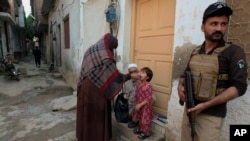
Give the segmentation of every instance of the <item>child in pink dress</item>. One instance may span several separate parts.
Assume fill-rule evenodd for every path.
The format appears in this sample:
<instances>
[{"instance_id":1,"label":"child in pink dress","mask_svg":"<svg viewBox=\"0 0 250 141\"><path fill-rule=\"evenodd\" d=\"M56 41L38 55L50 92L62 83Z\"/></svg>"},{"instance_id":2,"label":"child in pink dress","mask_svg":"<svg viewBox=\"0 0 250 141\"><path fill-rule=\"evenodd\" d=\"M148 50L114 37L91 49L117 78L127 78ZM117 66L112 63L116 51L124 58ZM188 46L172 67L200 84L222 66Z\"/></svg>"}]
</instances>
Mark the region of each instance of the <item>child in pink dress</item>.
<instances>
[{"instance_id":1,"label":"child in pink dress","mask_svg":"<svg viewBox=\"0 0 250 141\"><path fill-rule=\"evenodd\" d=\"M135 122L138 122L139 120L139 128L134 130L134 134L138 134L138 138L143 139L144 139L150 136L150 124L153 118L153 114L152 110L151 105L153 101L152 94L152 87L150 83L149 83L151 80L153 76L153 73L151 69L147 67L145 67L141 69L140 74L140 84L137 86L135 100L136 98L136 102L135 111L133 114L132 120Z\"/></svg>"}]
</instances>

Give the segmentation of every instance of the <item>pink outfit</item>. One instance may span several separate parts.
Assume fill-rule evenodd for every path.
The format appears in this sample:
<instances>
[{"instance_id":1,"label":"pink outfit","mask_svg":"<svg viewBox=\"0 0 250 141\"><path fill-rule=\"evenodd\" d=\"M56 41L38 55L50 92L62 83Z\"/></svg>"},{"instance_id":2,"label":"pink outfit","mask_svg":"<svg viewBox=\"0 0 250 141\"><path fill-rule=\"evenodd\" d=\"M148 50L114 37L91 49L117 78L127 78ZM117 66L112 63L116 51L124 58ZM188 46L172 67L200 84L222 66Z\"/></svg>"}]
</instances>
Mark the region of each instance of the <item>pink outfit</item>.
<instances>
[{"instance_id":1,"label":"pink outfit","mask_svg":"<svg viewBox=\"0 0 250 141\"><path fill-rule=\"evenodd\" d=\"M141 131L146 135L150 135L150 125L151 121L153 118L153 112L151 106L149 104L145 104L144 106L140 108L140 110L134 112L133 115L133 121L139 121L139 125L140 131ZM138 85L136 91L136 97L135 95L136 100L136 104L138 104L144 101L148 101L146 102L151 103L153 101L152 96L152 87L150 83L149 82L145 82Z\"/></svg>"}]
</instances>

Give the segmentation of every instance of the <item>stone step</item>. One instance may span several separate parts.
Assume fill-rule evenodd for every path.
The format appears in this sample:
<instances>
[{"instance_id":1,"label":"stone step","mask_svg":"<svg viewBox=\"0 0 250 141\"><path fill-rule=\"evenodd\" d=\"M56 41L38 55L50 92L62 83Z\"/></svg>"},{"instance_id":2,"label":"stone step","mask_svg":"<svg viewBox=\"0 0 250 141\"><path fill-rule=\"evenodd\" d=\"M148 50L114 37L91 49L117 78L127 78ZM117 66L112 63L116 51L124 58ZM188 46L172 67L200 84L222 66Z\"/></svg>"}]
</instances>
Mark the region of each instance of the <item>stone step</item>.
<instances>
[{"instance_id":1,"label":"stone step","mask_svg":"<svg viewBox=\"0 0 250 141\"><path fill-rule=\"evenodd\" d=\"M112 115L112 131L113 129L112 137L112 141L140 141L142 140L138 138L136 134L133 133L133 129L129 128L128 128L126 123L121 123L117 122L114 115ZM163 134L160 132L151 128L151 136L148 138L143 140L146 141L165 141L165 139L164 134Z\"/></svg>"}]
</instances>

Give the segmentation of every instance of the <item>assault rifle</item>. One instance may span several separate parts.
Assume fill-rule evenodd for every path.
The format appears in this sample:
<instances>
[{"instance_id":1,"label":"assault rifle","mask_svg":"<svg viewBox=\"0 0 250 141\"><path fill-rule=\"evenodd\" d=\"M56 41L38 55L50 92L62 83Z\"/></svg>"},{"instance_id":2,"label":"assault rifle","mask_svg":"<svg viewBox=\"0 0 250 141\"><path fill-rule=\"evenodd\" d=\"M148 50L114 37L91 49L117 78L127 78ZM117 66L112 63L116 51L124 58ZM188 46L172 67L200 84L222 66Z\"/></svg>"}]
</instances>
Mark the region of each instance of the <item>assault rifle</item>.
<instances>
[{"instance_id":1,"label":"assault rifle","mask_svg":"<svg viewBox=\"0 0 250 141\"><path fill-rule=\"evenodd\" d=\"M194 102L193 93L194 95L193 91L192 74L190 71L185 71L185 78L184 85L185 89L186 105L186 109L189 109L194 107L195 106ZM195 117L194 113L190 112L192 113L187 113L188 119L189 117L189 122L191 129L191 133L192 141L194 141L195 130L194 126L195 128ZM179 101L182 106L184 103L183 101Z\"/></svg>"}]
</instances>

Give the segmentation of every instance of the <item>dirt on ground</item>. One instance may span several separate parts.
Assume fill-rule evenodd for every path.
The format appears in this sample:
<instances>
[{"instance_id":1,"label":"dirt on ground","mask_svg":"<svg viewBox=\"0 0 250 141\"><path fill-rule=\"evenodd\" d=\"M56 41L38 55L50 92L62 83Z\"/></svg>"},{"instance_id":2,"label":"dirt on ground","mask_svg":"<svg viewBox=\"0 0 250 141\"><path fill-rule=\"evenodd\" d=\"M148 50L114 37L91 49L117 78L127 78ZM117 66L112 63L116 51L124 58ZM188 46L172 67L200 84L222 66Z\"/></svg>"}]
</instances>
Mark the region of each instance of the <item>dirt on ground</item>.
<instances>
[{"instance_id":1,"label":"dirt on ground","mask_svg":"<svg viewBox=\"0 0 250 141\"><path fill-rule=\"evenodd\" d=\"M56 138L62 138L61 136L71 132L74 134L75 126L75 110L69 111L53 111L52 109L51 100L64 96L72 94L72 88L59 86L54 88L45 89L37 87L32 90L23 92L23 94L15 97L7 97L1 98L0 109L0 114L1 118L0 123L0 140L3 141L43 141L56 140ZM64 140L71 140L65 136Z\"/></svg>"},{"instance_id":2,"label":"dirt on ground","mask_svg":"<svg viewBox=\"0 0 250 141\"><path fill-rule=\"evenodd\" d=\"M53 100L66 96L73 95L73 89L65 83L65 81L61 78L56 79L52 77L52 73L47 72L47 66L43 65L42 64L42 68L36 68L33 63L21 62L18 64L16 64L17 67L26 70L28 74L24 75L20 75L21 81L10 80L5 74L0 74L0 141L75 141L75 127L76 111L75 109L67 111L57 110L53 110Z\"/></svg>"}]
</instances>

